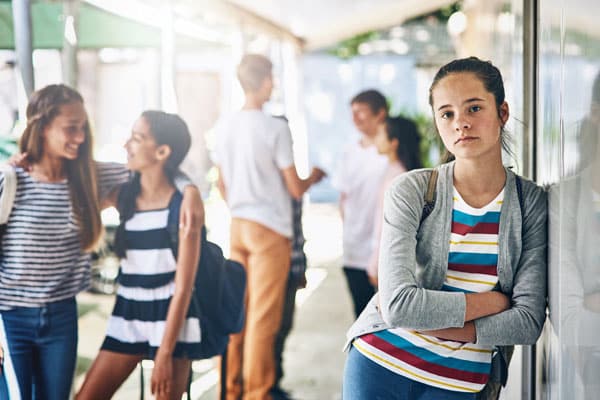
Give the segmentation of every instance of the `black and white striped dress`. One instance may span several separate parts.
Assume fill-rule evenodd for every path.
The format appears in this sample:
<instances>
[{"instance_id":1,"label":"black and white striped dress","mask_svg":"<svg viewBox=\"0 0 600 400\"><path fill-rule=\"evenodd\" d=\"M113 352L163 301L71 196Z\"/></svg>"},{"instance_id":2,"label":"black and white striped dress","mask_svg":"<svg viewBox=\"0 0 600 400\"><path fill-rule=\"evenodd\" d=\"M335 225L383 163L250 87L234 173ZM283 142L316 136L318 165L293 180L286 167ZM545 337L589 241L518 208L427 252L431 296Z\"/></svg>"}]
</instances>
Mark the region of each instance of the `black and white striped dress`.
<instances>
[{"instance_id":1,"label":"black and white striped dress","mask_svg":"<svg viewBox=\"0 0 600 400\"><path fill-rule=\"evenodd\" d=\"M126 249L126 257L121 260L119 279L119 286L114 310L108 322L107 333L102 349L121 353L141 355L145 358L152 359L161 343L164 333L168 308L175 289L175 279L176 263L170 245L169 236L167 231L168 209L147 211L138 211L125 223ZM192 302L177 341L173 356L181 358L197 359L196 349L201 337L198 307Z\"/></svg>"}]
</instances>

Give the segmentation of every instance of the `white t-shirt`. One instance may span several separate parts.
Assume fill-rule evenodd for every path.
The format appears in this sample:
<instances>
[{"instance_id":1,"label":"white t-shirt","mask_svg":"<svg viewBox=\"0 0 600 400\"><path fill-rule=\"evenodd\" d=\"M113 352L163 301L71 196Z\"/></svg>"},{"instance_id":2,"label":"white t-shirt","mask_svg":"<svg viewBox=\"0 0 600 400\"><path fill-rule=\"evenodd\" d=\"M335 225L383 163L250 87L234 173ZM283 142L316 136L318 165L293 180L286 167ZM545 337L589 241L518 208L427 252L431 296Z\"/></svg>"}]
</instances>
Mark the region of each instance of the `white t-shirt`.
<instances>
[{"instance_id":1,"label":"white t-shirt","mask_svg":"<svg viewBox=\"0 0 600 400\"><path fill-rule=\"evenodd\" d=\"M383 178L389 161L385 156L378 154L377 149L374 145L363 147L359 141L354 141L346 147L337 171L333 180L333 184L336 189L345 194L345 200L343 204L344 223L343 230L343 262L344 266L360 269L366 269L368 265L373 249L374 222L377 205L377 201Z\"/></svg>"},{"instance_id":2,"label":"white t-shirt","mask_svg":"<svg viewBox=\"0 0 600 400\"><path fill-rule=\"evenodd\" d=\"M294 165L291 133L285 121L268 115L259 110L241 110L221 121L216 128L216 146L214 156L215 163L219 166L226 189L227 201L232 217L250 220L260 223L288 238L292 238L292 222L291 197L284 182L281 170Z\"/></svg>"}]
</instances>

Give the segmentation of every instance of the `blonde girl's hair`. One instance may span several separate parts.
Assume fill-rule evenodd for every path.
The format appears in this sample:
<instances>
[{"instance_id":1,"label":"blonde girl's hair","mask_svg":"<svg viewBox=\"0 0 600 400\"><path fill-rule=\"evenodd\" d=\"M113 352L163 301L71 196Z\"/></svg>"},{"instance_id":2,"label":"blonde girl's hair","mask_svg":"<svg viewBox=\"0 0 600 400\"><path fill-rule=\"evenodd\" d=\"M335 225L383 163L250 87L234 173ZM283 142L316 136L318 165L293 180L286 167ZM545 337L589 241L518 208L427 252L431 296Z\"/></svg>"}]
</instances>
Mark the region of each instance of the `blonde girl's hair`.
<instances>
[{"instance_id":1,"label":"blonde girl's hair","mask_svg":"<svg viewBox=\"0 0 600 400\"><path fill-rule=\"evenodd\" d=\"M90 251L95 249L102 235L103 229L100 216L100 208L98 196L96 169L92 157L93 142L89 124L87 121L84 127L85 139L79 148L78 155L75 160L65 160L65 169L68 181L72 211L78 223L80 232L80 243L83 251ZM78 102L83 103L83 98L77 91L65 85L59 84L53 84L45 87L33 93L27 107L27 125L19 142L19 151L27 154L28 163L34 164L42 159L44 148L44 131L60 112L62 106Z\"/></svg>"}]
</instances>

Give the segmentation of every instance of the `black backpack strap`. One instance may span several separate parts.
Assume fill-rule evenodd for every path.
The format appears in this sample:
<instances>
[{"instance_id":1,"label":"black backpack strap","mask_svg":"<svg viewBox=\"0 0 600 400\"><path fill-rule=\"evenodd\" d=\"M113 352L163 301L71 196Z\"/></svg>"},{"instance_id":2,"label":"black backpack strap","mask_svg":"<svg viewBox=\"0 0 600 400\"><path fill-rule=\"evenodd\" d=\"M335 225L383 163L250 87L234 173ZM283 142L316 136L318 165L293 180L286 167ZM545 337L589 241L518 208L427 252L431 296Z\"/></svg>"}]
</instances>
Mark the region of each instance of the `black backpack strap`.
<instances>
[{"instance_id":1,"label":"black backpack strap","mask_svg":"<svg viewBox=\"0 0 600 400\"><path fill-rule=\"evenodd\" d=\"M187 387L187 400L191 400L191 391L192 377L193 371L190 363Z\"/></svg>"},{"instance_id":2,"label":"black backpack strap","mask_svg":"<svg viewBox=\"0 0 600 400\"><path fill-rule=\"evenodd\" d=\"M518 198L519 203L521 212L521 216L522 222L524 219L524 212L525 214L523 196L522 181L520 177L521 176L515 175L515 181Z\"/></svg>"},{"instance_id":3,"label":"black backpack strap","mask_svg":"<svg viewBox=\"0 0 600 400\"><path fill-rule=\"evenodd\" d=\"M175 191L169 203L168 207L169 211L167 223L167 233L168 231L172 251L175 259L177 259L178 255L179 227L179 221L181 204L183 197L179 191Z\"/></svg>"},{"instance_id":4,"label":"black backpack strap","mask_svg":"<svg viewBox=\"0 0 600 400\"><path fill-rule=\"evenodd\" d=\"M228 347L227 346L221 356L220 373L220 393L219 400L226 400L227 388L227 364L228 350L227 352Z\"/></svg>"},{"instance_id":5,"label":"black backpack strap","mask_svg":"<svg viewBox=\"0 0 600 400\"><path fill-rule=\"evenodd\" d=\"M141 360L138 365L139 365L140 369L140 400L144 400L145 398L145 388L144 373L143 368Z\"/></svg>"},{"instance_id":6,"label":"black backpack strap","mask_svg":"<svg viewBox=\"0 0 600 400\"><path fill-rule=\"evenodd\" d=\"M427 190L424 196L425 205L424 205L420 222L421 223L430 215L433 210L435 206L436 196L436 188L439 171L436 169L432 169L430 175L428 183Z\"/></svg>"}]
</instances>

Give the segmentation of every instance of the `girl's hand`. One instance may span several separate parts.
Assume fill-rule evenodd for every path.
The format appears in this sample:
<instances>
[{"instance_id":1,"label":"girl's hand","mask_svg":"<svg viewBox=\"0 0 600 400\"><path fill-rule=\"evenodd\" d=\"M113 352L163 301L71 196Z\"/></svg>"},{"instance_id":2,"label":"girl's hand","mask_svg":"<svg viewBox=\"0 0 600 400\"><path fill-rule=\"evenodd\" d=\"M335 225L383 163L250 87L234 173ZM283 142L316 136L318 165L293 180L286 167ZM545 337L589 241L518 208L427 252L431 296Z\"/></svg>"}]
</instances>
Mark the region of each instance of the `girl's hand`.
<instances>
[{"instance_id":1,"label":"girl's hand","mask_svg":"<svg viewBox=\"0 0 600 400\"><path fill-rule=\"evenodd\" d=\"M26 152L24 153L17 153L12 155L7 161L8 164L14 167L20 167L27 171L30 171L31 167L31 166L27 159L27 154Z\"/></svg>"},{"instance_id":2,"label":"girl's hand","mask_svg":"<svg viewBox=\"0 0 600 400\"><path fill-rule=\"evenodd\" d=\"M173 375L173 362L171 354L167 354L161 353L159 348L154 360L154 366L151 381L151 393L159 398L169 398L172 389Z\"/></svg>"},{"instance_id":3,"label":"girl's hand","mask_svg":"<svg viewBox=\"0 0 600 400\"><path fill-rule=\"evenodd\" d=\"M497 313L503 312L511 308L511 299L506 295L502 293L497 291L493 291L492 293L496 296L498 309Z\"/></svg>"}]
</instances>

